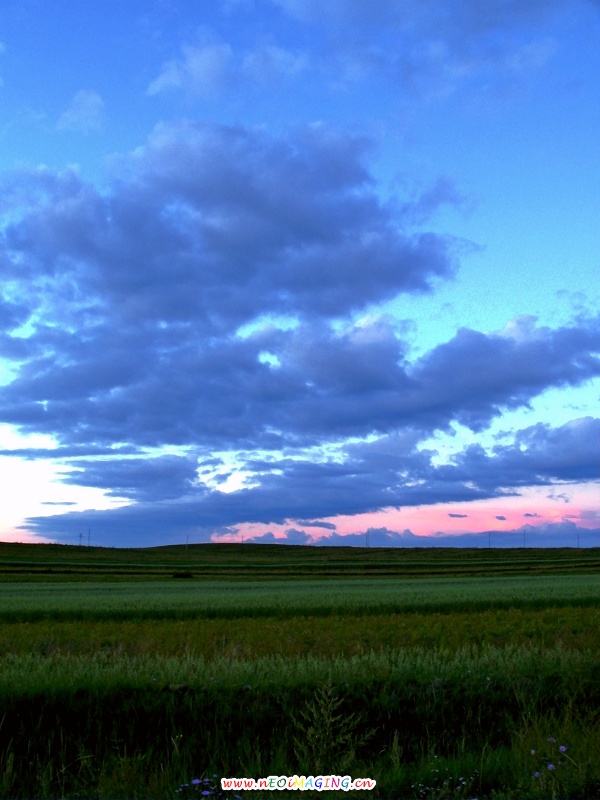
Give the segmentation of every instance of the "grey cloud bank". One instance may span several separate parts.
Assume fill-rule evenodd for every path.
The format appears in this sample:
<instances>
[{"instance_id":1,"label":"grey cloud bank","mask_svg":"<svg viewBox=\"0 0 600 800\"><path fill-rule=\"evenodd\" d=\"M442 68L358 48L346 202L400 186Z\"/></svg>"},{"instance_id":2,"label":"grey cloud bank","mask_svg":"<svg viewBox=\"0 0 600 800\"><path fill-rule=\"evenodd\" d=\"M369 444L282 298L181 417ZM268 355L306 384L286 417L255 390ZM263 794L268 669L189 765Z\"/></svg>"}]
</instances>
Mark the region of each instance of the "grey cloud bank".
<instances>
[{"instance_id":1,"label":"grey cloud bank","mask_svg":"<svg viewBox=\"0 0 600 800\"><path fill-rule=\"evenodd\" d=\"M234 530L243 523L285 524L288 519L305 519L309 513L317 518L366 513L389 507L417 506L451 502L465 503L473 500L514 495L521 485L552 485L560 477L566 457L569 471L578 469L575 464L578 458L582 461L581 472L595 479L600 461L600 421L589 417L548 432L549 450L555 458L554 469L541 454L541 446L530 458L516 446L498 448L498 453L486 454L481 447L467 448L456 460L457 464L433 466L430 452L394 452L394 440L352 446L346 457L336 461L317 463L305 459L277 457L248 465L256 485L227 494L194 480L194 468L189 459L170 457L140 460L79 464L84 474L70 473L68 482L112 488L110 493L138 501L133 505L102 511L72 512L27 520L27 529L46 535L73 537L76 530L91 526L112 540L121 537L140 542L152 542L157 537L170 538L184 535L205 538L220 530ZM573 427L592 444L588 451L572 451ZM322 524L317 521L304 524L311 528ZM452 536L447 540L456 544L463 541ZM338 541L340 534L333 534L331 541ZM465 518L467 514L449 514ZM515 455L519 468L514 468Z\"/></svg>"},{"instance_id":2,"label":"grey cloud bank","mask_svg":"<svg viewBox=\"0 0 600 800\"><path fill-rule=\"evenodd\" d=\"M2 229L0 252L5 276L0 353L15 362L17 376L0 390L0 418L27 432L52 434L59 449L40 449L38 457L65 458L64 483L101 488L136 505L97 513L121 531L198 531L250 522L269 523L374 511L382 508L498 497L526 485L598 478L599 421L588 417L554 430L541 424L516 433L513 445L497 446L491 454L474 444L444 466L432 467L431 454L415 447L421 438L459 423L479 432L505 410L522 407L550 387L576 386L600 374L600 321L576 318L569 328L538 328L533 317L521 317L499 334L460 329L453 338L414 360L392 321L375 314L353 323L351 315L399 293L430 292L433 281L452 276L462 244L439 234L413 230L407 203L399 217L375 195L365 161L368 141L321 126L309 126L278 139L259 131L186 123L158 127L147 144L128 157L113 159L111 188L103 195L72 172L22 170L4 179L0 197L11 211ZM231 451L253 476L252 485L227 494L200 479L197 466L216 451ZM29 529L58 536L85 517L77 513L28 520ZM308 457L297 450L327 445L337 448L335 457ZM153 456L145 450L167 445L186 448L186 454ZM291 323L283 327L270 320L283 316Z\"/></svg>"}]
</instances>

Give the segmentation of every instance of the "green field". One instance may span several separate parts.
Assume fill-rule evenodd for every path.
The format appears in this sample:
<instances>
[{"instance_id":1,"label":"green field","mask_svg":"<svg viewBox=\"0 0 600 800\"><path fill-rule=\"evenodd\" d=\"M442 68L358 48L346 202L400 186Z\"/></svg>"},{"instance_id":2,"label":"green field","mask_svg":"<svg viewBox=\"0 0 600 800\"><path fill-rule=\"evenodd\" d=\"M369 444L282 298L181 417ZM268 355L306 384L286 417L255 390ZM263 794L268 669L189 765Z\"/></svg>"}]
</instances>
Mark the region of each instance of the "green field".
<instances>
[{"instance_id":1,"label":"green field","mask_svg":"<svg viewBox=\"0 0 600 800\"><path fill-rule=\"evenodd\" d=\"M288 547L263 545L202 545L129 550L61 546L0 544L0 797L105 798L195 796L192 787L176 790L193 778L328 774L375 778L377 788L361 796L381 798L580 798L600 797L600 550L422 550ZM245 792L245 797L283 796L287 793Z\"/></svg>"}]
</instances>

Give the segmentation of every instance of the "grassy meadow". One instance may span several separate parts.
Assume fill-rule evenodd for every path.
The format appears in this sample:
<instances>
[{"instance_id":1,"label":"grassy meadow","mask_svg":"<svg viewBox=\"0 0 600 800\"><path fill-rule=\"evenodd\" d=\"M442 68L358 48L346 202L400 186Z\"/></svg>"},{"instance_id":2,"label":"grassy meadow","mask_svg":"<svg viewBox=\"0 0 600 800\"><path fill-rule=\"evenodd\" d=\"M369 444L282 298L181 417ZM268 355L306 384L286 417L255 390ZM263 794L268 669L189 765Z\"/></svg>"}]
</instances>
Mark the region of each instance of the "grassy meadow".
<instances>
[{"instance_id":1,"label":"grassy meadow","mask_svg":"<svg viewBox=\"0 0 600 800\"><path fill-rule=\"evenodd\" d=\"M600 550L394 549L326 548L255 545L201 545L137 549L0 544L0 798L170 798L217 795L215 776L334 775L375 778L377 785L367 796L378 798L589 798L600 795ZM248 791L239 795L283 797L286 793Z\"/></svg>"}]
</instances>

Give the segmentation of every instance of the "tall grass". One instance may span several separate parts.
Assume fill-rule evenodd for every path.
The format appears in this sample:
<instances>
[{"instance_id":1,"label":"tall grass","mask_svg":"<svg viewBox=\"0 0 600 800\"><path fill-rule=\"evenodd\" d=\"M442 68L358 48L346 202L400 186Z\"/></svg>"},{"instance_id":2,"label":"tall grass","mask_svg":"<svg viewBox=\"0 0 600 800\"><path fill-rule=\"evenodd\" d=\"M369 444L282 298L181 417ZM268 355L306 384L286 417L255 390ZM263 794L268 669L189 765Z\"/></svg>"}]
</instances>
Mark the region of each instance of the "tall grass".
<instances>
[{"instance_id":1,"label":"tall grass","mask_svg":"<svg viewBox=\"0 0 600 800\"><path fill-rule=\"evenodd\" d=\"M347 658L307 656L301 658L267 657L253 659L229 658L206 659L190 656L170 659L151 655L131 656L98 653L92 656L76 656L61 654L42 655L38 654L8 655L1 659L0 696L4 699L16 696L125 686L134 689L163 687L169 684L224 688L245 685L267 688L275 686L314 685L328 679L339 683L372 685L377 682L403 684L415 682L429 686L433 696L441 695L436 687L457 686L467 695L483 692L488 696L493 687L502 687L513 694L521 685L531 698L542 685L549 701L560 702L600 689L600 673L597 653L557 647L552 649L517 646L497 647L464 647L455 651L440 649L401 649L367 653Z\"/></svg>"},{"instance_id":2,"label":"tall grass","mask_svg":"<svg viewBox=\"0 0 600 800\"><path fill-rule=\"evenodd\" d=\"M599 732L598 719L575 711L600 705L600 677L595 654L558 649L486 647L453 652L421 650L370 654L352 658L220 660L51 656L14 656L3 659L0 696L3 711L0 744L4 759L0 772L10 797L63 796L68 792L95 792L121 779L120 796L148 795L150 774L159 795L168 789L156 772L161 768L170 781L212 771L227 775L308 774L316 768L336 775L343 765L350 774L374 777L381 783L378 797L393 796L401 787L419 797L412 784L431 785L434 775L427 777L432 758L451 770L479 764L479 776L470 784L479 793L502 773L504 781L532 779L524 770L523 751L548 730L547 736L560 734L571 748ZM580 759L586 766L568 780L588 788L599 776L597 763L582 751ZM440 779L438 793L449 789Z\"/></svg>"},{"instance_id":3,"label":"tall grass","mask_svg":"<svg viewBox=\"0 0 600 800\"><path fill-rule=\"evenodd\" d=\"M549 610L519 609L437 613L382 614L370 616L347 615L197 619L181 620L155 619L115 621L109 620L40 620L24 623L0 623L0 655L34 653L45 655L56 653L92 655L98 652L129 656L158 653L164 656L196 655L206 658L231 657L250 659L276 655L299 658L307 654L330 657L359 655L370 651L381 652L396 648L426 647L453 650L466 646L525 644L541 647L565 646L570 648L600 650L600 609L562 607Z\"/></svg>"},{"instance_id":4,"label":"tall grass","mask_svg":"<svg viewBox=\"0 0 600 800\"><path fill-rule=\"evenodd\" d=\"M563 575L559 576L524 576L479 578L343 579L336 582L321 580L299 582L289 581L231 583L225 582L182 583L178 582L106 583L18 583L0 584L0 621L32 621L38 619L182 619L198 617L215 618L348 614L363 615L402 612L480 610L495 608L543 608L565 605L584 607L600 607L600 579L595 575Z\"/></svg>"}]
</instances>

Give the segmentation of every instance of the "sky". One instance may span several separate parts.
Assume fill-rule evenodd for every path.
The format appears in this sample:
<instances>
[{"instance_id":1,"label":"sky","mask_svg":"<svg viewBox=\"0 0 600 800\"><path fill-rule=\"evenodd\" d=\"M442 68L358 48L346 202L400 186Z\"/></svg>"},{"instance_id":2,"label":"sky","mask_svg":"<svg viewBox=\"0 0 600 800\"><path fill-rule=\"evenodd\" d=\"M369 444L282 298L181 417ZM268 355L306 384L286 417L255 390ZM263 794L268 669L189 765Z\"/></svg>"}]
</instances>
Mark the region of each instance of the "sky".
<instances>
[{"instance_id":1,"label":"sky","mask_svg":"<svg viewBox=\"0 0 600 800\"><path fill-rule=\"evenodd\" d=\"M129 546L233 541L319 545L420 546L600 546L600 47L600 2L594 0L106 0L0 0L0 540Z\"/></svg>"}]
</instances>

